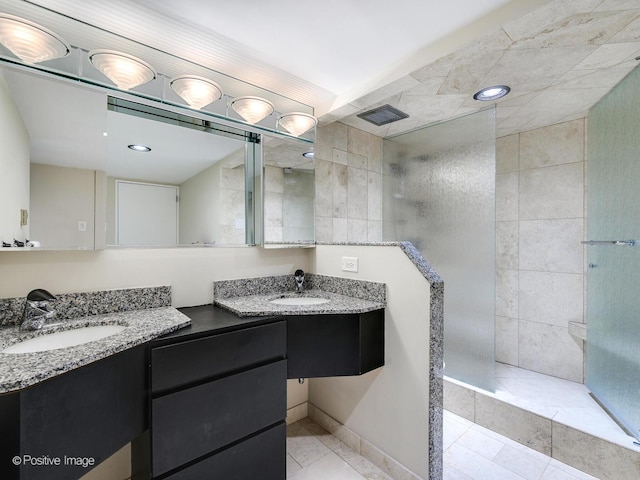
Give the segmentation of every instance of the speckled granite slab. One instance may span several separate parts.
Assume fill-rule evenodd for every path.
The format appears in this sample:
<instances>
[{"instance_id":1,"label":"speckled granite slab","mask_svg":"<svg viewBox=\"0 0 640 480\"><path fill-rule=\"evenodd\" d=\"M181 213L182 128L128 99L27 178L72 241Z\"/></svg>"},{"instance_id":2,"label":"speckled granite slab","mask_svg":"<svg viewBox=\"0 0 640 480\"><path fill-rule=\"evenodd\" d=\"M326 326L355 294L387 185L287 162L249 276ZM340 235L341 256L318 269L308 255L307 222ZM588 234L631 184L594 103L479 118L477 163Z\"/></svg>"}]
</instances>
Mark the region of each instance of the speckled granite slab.
<instances>
[{"instance_id":1,"label":"speckled granite slab","mask_svg":"<svg viewBox=\"0 0 640 480\"><path fill-rule=\"evenodd\" d=\"M169 333L190 324L191 320L173 307L162 307L116 313L95 315L62 322L59 326L34 332L19 332L19 326L0 328L0 350L18 342L55 331L98 325L122 325L128 327L119 333L81 345L40 352L14 354L0 353L0 393L5 393L31 386L39 382L144 343L163 334Z\"/></svg>"},{"instance_id":2,"label":"speckled granite slab","mask_svg":"<svg viewBox=\"0 0 640 480\"><path fill-rule=\"evenodd\" d=\"M56 311L56 320L62 320L73 319L90 315L100 315L104 314L171 306L171 286L160 286L158 287L132 288L78 293L66 293L60 294L52 292L57 298L51 305L52 309ZM0 326L15 325L20 325L26 297L25 293L25 297L9 298L0 299Z\"/></svg>"},{"instance_id":3,"label":"speckled granite slab","mask_svg":"<svg viewBox=\"0 0 640 480\"><path fill-rule=\"evenodd\" d=\"M386 285L382 283L307 273L305 277L304 290L319 290L340 295L362 299L380 303L386 303ZM282 293L295 291L295 281L292 274L275 276L260 277L219 281L214 282L213 289L214 300L251 295L262 295Z\"/></svg>"},{"instance_id":4,"label":"speckled granite slab","mask_svg":"<svg viewBox=\"0 0 640 480\"><path fill-rule=\"evenodd\" d=\"M299 294L295 292L295 282L292 275L285 275L221 281L214 282L214 303L241 316L290 315L333 314L363 313L386 307L386 285L381 283L312 274L305 274L304 293ZM282 297L317 297L330 300L326 303L307 305L283 305L270 302Z\"/></svg>"}]
</instances>

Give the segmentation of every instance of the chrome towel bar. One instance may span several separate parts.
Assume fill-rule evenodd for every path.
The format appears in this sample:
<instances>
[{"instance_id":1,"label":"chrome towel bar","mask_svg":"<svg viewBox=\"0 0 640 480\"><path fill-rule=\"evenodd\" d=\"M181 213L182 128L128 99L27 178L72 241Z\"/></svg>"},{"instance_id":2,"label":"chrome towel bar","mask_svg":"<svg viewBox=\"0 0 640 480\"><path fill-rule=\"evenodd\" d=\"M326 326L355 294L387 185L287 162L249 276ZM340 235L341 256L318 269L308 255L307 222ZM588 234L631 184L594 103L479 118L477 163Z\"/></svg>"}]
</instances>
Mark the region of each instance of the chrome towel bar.
<instances>
[{"instance_id":1,"label":"chrome towel bar","mask_svg":"<svg viewBox=\"0 0 640 480\"><path fill-rule=\"evenodd\" d=\"M611 240L601 241L589 240L587 241L583 241L580 243L587 245L604 245L625 246L633 246L637 244L637 240Z\"/></svg>"}]
</instances>

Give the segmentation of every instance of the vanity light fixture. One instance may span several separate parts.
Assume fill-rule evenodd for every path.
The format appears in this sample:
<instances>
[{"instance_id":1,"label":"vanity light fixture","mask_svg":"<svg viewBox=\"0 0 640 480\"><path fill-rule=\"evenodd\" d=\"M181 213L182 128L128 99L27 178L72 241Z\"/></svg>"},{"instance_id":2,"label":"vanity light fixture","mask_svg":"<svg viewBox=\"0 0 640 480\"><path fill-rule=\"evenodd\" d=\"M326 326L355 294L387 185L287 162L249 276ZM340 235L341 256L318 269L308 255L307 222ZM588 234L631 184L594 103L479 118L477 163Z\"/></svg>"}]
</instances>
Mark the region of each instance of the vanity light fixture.
<instances>
[{"instance_id":1,"label":"vanity light fixture","mask_svg":"<svg viewBox=\"0 0 640 480\"><path fill-rule=\"evenodd\" d=\"M496 100L505 96L510 92L510 87L505 85L496 85L481 89L473 95L473 99L480 101L491 101Z\"/></svg>"},{"instance_id":2,"label":"vanity light fixture","mask_svg":"<svg viewBox=\"0 0 640 480\"><path fill-rule=\"evenodd\" d=\"M33 64L66 56L70 53L71 49L68 43L55 33L33 22L8 14L0 13L0 42L10 51L24 62L29 64Z\"/></svg>"},{"instance_id":3,"label":"vanity light fixture","mask_svg":"<svg viewBox=\"0 0 640 480\"><path fill-rule=\"evenodd\" d=\"M134 56L111 50L99 49L91 51L88 55L90 62L103 74L113 82L119 89L128 90L152 81L156 78L156 72L149 64Z\"/></svg>"},{"instance_id":4,"label":"vanity light fixture","mask_svg":"<svg viewBox=\"0 0 640 480\"><path fill-rule=\"evenodd\" d=\"M299 112L291 112L280 116L277 123L278 127L282 127L288 133L296 137L301 135L317 125L317 120L314 116Z\"/></svg>"},{"instance_id":5,"label":"vanity light fixture","mask_svg":"<svg viewBox=\"0 0 640 480\"><path fill-rule=\"evenodd\" d=\"M231 103L231 108L241 116L247 123L252 124L257 123L273 113L275 109L273 104L267 100L260 97L252 96L242 96L234 99Z\"/></svg>"},{"instance_id":6,"label":"vanity light fixture","mask_svg":"<svg viewBox=\"0 0 640 480\"><path fill-rule=\"evenodd\" d=\"M130 149L137 152L150 152L151 150L151 148L147 146L138 144L132 144L128 145L129 150Z\"/></svg>"},{"instance_id":7,"label":"vanity light fixture","mask_svg":"<svg viewBox=\"0 0 640 480\"><path fill-rule=\"evenodd\" d=\"M191 75L183 75L172 79L170 83L171 88L183 99L188 103L190 107L198 110L222 98L223 94L221 87L217 83L202 77Z\"/></svg>"}]
</instances>

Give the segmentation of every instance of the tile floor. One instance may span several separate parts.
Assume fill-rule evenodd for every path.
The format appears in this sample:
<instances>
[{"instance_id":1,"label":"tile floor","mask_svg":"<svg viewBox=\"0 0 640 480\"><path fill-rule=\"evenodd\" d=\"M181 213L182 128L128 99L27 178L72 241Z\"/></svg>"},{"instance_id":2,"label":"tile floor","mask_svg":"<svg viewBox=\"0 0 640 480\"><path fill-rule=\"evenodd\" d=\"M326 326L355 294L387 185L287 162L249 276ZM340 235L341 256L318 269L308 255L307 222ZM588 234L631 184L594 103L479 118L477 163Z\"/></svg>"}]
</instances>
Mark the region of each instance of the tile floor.
<instances>
[{"instance_id":1,"label":"tile floor","mask_svg":"<svg viewBox=\"0 0 640 480\"><path fill-rule=\"evenodd\" d=\"M443 480L598 480L593 477L478 425L445 410L444 417L444 432L443 439L444 455L443 459L444 471Z\"/></svg>"},{"instance_id":2,"label":"tile floor","mask_svg":"<svg viewBox=\"0 0 640 480\"><path fill-rule=\"evenodd\" d=\"M590 476L449 412L444 411L444 480L598 480ZM287 427L287 480L393 480L382 471L311 420L306 418Z\"/></svg>"}]
</instances>

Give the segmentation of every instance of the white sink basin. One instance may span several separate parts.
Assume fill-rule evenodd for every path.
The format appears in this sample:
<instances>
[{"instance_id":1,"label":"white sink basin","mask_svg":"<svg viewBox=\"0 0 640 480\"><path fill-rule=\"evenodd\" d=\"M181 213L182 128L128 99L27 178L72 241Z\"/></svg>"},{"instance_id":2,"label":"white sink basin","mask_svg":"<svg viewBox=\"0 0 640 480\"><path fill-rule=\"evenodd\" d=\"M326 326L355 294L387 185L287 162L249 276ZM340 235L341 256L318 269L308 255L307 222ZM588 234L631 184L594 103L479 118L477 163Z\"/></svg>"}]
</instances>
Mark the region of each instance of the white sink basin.
<instances>
[{"instance_id":1,"label":"white sink basin","mask_svg":"<svg viewBox=\"0 0 640 480\"><path fill-rule=\"evenodd\" d=\"M278 298L269 301L272 303L282 305L314 305L326 303L331 300L319 297L303 297L292 297Z\"/></svg>"},{"instance_id":2,"label":"white sink basin","mask_svg":"<svg viewBox=\"0 0 640 480\"><path fill-rule=\"evenodd\" d=\"M97 340L122 332L127 327L119 325L101 325L80 328L46 334L15 344L4 349L0 353L31 353L59 349L82 344Z\"/></svg>"}]
</instances>

